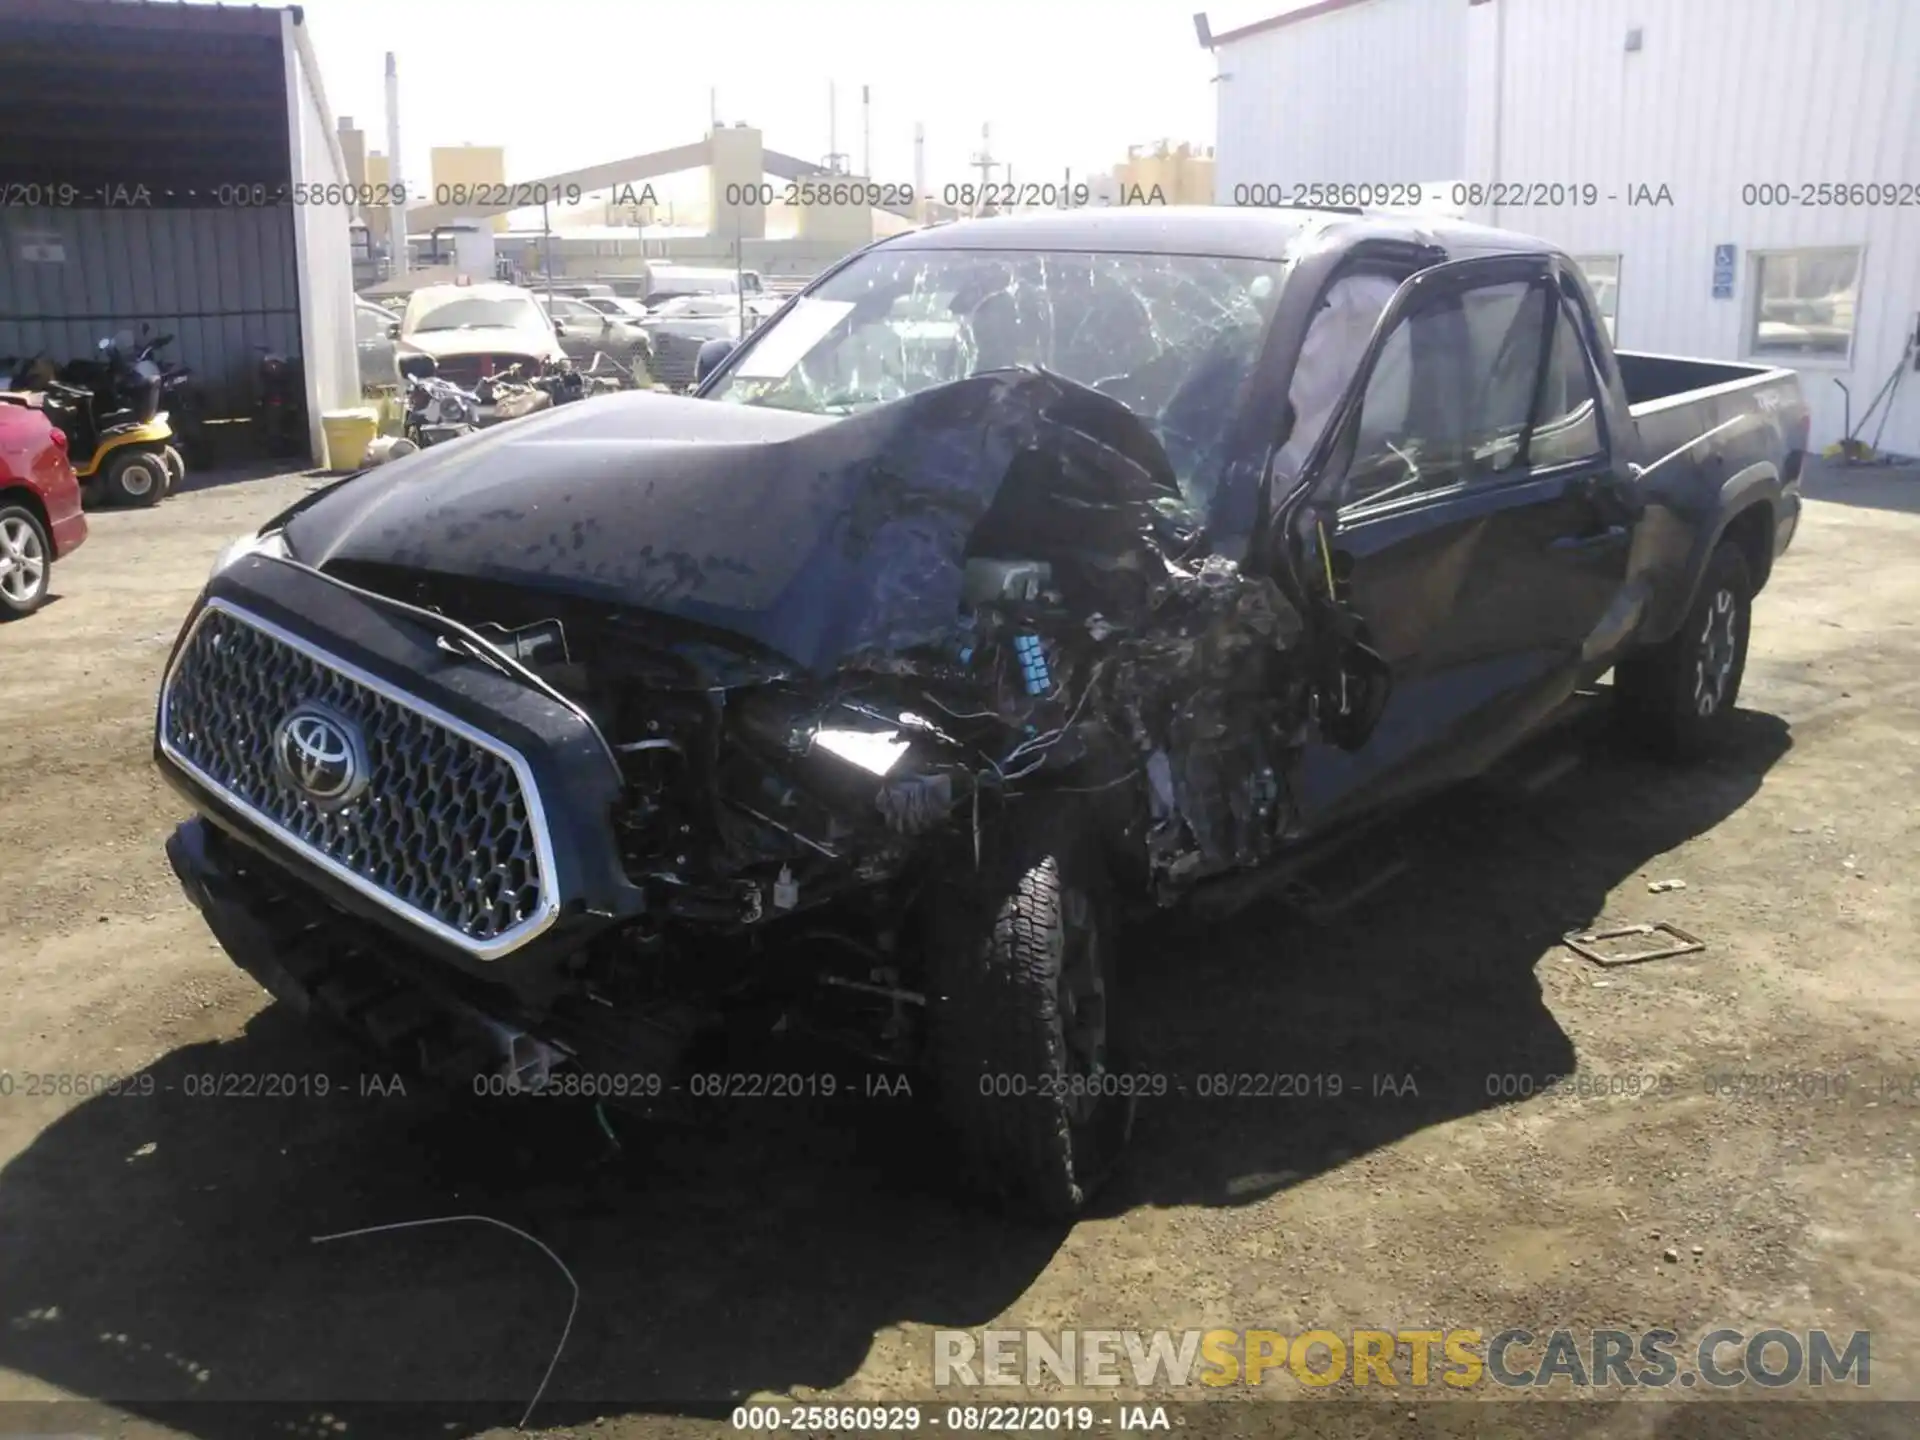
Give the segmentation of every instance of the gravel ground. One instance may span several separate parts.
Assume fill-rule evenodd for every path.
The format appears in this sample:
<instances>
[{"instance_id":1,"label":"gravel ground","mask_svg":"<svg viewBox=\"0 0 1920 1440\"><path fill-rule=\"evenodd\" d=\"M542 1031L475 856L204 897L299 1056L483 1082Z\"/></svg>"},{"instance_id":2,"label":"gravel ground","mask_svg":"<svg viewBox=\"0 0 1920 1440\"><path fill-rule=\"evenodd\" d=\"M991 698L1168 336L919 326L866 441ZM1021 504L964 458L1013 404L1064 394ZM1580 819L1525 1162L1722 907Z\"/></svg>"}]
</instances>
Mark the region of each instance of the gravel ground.
<instances>
[{"instance_id":1,"label":"gravel ground","mask_svg":"<svg viewBox=\"0 0 1920 1440\"><path fill-rule=\"evenodd\" d=\"M1872 1330L1874 1398L1920 1400L1920 1187L1916 1183L1916 774L1920 772L1920 477L1867 471L1816 478L1801 537L1759 603L1742 710L1726 753L1696 770L1663 769L1593 740L1574 769L1535 794L1488 786L1433 805L1403 828L1409 871L1336 921L1317 926L1267 907L1215 926L1173 918L1142 938L1129 1003L1150 1019L1136 1062L1189 1088L1143 1107L1131 1159L1094 1216L1062 1230L1017 1229L948 1199L909 1102L742 1104L716 1124L628 1134L617 1157L580 1113L486 1111L420 1093L388 1094L345 1051L295 1028L218 950L170 877L160 844L184 810L149 764L152 700L167 645L219 545L318 483L292 474L203 482L153 511L97 514L90 543L55 571L56 602L0 633L0 1072L0 1400L111 1397L132 1433L260 1434L249 1400L285 1400L292 1433L323 1434L325 1401L422 1397L458 1403L446 1435L512 1425L539 1383L570 1299L562 1276L523 1240L472 1224L311 1245L310 1236L422 1217L480 1212L528 1229L565 1258L582 1295L540 1422L585 1404L610 1436L715 1428L738 1396L928 1401L933 1327L1596 1328ZM1670 920L1707 941L1703 953L1612 971L1576 959L1556 937L1598 921ZM1318 1076L1307 1097L1201 1098L1194 1076ZM294 1076L295 1098L200 1097L200 1076ZM1339 1409L1245 1403L1234 1420L1336 1426ZM80 1097L30 1076L124 1076L152 1093ZM1631 1407L1592 1419L1593 1433L1668 1434L1676 1422ZM1405 1392L1406 1433L1465 1425ZM1797 1077L1785 1088L1761 1078L1715 1094L1712 1076ZM1260 1396L1286 1402L1310 1393L1280 1376Z\"/></svg>"}]
</instances>

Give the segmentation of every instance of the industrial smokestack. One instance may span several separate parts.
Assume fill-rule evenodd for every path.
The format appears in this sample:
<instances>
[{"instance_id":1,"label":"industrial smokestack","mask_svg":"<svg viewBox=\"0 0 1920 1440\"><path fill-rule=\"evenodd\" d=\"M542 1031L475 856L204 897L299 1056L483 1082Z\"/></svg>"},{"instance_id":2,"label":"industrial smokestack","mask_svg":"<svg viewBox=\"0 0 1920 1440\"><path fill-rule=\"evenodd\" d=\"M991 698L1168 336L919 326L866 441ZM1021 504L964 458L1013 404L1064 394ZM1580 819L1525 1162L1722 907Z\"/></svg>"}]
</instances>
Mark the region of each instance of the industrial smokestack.
<instances>
[{"instance_id":1,"label":"industrial smokestack","mask_svg":"<svg viewBox=\"0 0 1920 1440\"><path fill-rule=\"evenodd\" d=\"M912 207L915 220L924 223L925 217L926 170L925 157L925 127L923 122L916 122L914 133L913 184L913 198Z\"/></svg>"},{"instance_id":2,"label":"industrial smokestack","mask_svg":"<svg viewBox=\"0 0 1920 1440\"><path fill-rule=\"evenodd\" d=\"M840 157L837 147L837 90L835 82L829 80L829 149L827 157L827 168L831 171L837 171L841 168L839 163Z\"/></svg>"},{"instance_id":3,"label":"industrial smokestack","mask_svg":"<svg viewBox=\"0 0 1920 1440\"><path fill-rule=\"evenodd\" d=\"M394 52L387 52L385 73L388 151L388 181L390 188L389 235L390 277L405 277L409 270L406 210L403 193L398 96L397 64Z\"/></svg>"}]
</instances>

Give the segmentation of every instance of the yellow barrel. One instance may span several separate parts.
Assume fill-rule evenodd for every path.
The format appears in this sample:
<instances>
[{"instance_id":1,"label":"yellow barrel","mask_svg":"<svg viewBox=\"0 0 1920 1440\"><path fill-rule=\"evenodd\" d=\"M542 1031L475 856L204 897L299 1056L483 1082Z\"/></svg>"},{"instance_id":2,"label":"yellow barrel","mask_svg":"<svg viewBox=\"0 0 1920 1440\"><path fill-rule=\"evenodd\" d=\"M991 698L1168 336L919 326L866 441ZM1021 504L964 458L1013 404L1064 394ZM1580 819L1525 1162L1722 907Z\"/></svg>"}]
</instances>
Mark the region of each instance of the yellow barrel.
<instances>
[{"instance_id":1,"label":"yellow barrel","mask_svg":"<svg viewBox=\"0 0 1920 1440\"><path fill-rule=\"evenodd\" d=\"M379 423L378 411L372 407L361 407L322 413L323 433L325 438L327 468L338 473L362 468L368 448L378 433Z\"/></svg>"}]
</instances>

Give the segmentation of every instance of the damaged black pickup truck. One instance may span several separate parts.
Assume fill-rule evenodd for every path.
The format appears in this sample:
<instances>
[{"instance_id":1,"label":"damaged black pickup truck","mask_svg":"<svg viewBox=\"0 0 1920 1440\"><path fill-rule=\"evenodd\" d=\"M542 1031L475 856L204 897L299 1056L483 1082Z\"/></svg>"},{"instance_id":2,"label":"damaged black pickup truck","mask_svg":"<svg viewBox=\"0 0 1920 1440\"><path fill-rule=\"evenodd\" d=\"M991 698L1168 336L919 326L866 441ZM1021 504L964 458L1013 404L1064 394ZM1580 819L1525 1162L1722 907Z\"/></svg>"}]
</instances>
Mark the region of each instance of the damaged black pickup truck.
<instances>
[{"instance_id":1,"label":"damaged black pickup truck","mask_svg":"<svg viewBox=\"0 0 1920 1440\"><path fill-rule=\"evenodd\" d=\"M625 1101L672 1091L712 1035L802 1030L923 1078L969 1180L1029 1211L1071 1213L1112 1165L1132 1125L1132 1082L1112 1054L1117 915L1255 876L1381 808L1483 769L1609 669L1625 720L1673 755L1710 746L1740 687L1753 597L1794 532L1808 417L1790 371L1614 352L1574 264L1532 238L1457 224L1345 212L1149 209L990 219L922 230L868 247L829 272L715 366L694 398L618 395L522 420L344 479L225 551L175 645L158 700L156 763L199 811L168 842L173 867L227 952L277 997L437 1076Z\"/></svg>"}]
</instances>

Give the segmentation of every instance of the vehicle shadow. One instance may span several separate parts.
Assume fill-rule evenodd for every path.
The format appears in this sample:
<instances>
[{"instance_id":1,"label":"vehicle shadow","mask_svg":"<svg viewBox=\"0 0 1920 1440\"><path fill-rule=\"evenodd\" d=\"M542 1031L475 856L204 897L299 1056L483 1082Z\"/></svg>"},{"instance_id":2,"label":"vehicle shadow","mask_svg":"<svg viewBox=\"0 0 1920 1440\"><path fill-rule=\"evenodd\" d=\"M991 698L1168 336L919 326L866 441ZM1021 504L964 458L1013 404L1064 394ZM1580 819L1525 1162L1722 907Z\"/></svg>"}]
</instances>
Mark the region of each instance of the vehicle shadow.
<instances>
[{"instance_id":1,"label":"vehicle shadow","mask_svg":"<svg viewBox=\"0 0 1920 1440\"><path fill-rule=\"evenodd\" d=\"M982 1326L1006 1310L1047 1266L1065 1230L1019 1226L948 1197L943 1159L918 1107L905 1097L738 1101L700 1125L616 1126L621 1153L583 1109L381 1092L380 1076L274 1009L259 1013L236 1040L177 1049L134 1077L133 1093L92 1097L51 1124L0 1175L1 1366L211 1440L319 1425L359 1403L445 1403L432 1428L449 1437L514 1423L536 1390L570 1313L568 1279L533 1243L475 1221L313 1243L312 1237L433 1217L486 1215L539 1237L578 1279L580 1308L534 1424L626 1412L720 1415L749 1393L830 1386L853 1374L892 1326ZM1740 711L1729 749L1712 764L1680 774L1601 746L1586 764L1532 799L1459 791L1397 825L1420 863L1334 923L1318 928L1266 906L1217 927L1166 917L1153 926L1127 987L1134 1012L1152 1017L1131 1067L1170 1077L1169 1095L1142 1107L1133 1153L1098 1208L1235 1205L1262 1198L1420 1129L1498 1105L1488 1075L1567 1073L1577 1057L1543 1001L1534 969L1557 936L1593 921L1620 880L1740 808L1791 744L1783 721ZM1199 1075L1309 1076L1305 1095L1235 1099L1200 1094ZM930 1339L908 1335L909 1363L887 1389L923 1400L931 1394ZM350 1433L426 1433L421 1411L361 1410ZM1372 1076L1394 1076L1393 1094L1376 1094Z\"/></svg>"},{"instance_id":2,"label":"vehicle shadow","mask_svg":"<svg viewBox=\"0 0 1920 1440\"><path fill-rule=\"evenodd\" d=\"M1319 923L1276 903L1243 914L1198 945L1183 943L1177 917L1164 918L1127 1010L1152 1022L1134 1046L1133 1068L1184 1088L1172 1101L1143 1109L1135 1143L1150 1163L1130 1165L1103 1204L1216 1205L1252 1202L1417 1130L1530 1096L1577 1067L1573 1045L1545 1005L1534 969L1569 931L1651 918L1643 913L1602 915L1610 892L1649 861L1715 826L1747 801L1792 743L1786 723L1768 714L1736 710L1729 744L1710 764L1682 769L1643 758L1608 732L1603 712L1537 749L1534 762L1550 769L1556 756L1582 762L1535 795L1492 783L1466 786L1430 801L1391 826L1391 850L1410 866L1387 887Z\"/></svg>"}]
</instances>

